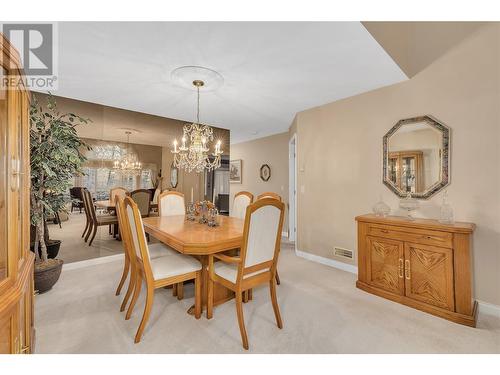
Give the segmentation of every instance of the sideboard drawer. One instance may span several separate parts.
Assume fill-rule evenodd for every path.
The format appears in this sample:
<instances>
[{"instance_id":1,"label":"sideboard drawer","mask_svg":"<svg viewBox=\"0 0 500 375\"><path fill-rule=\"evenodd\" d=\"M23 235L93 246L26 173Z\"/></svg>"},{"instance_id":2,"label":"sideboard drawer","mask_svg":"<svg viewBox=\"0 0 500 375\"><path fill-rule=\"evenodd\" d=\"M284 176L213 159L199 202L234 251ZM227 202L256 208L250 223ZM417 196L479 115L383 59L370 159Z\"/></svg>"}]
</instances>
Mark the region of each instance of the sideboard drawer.
<instances>
[{"instance_id":1,"label":"sideboard drawer","mask_svg":"<svg viewBox=\"0 0 500 375\"><path fill-rule=\"evenodd\" d=\"M452 248L452 240L453 236L452 233L430 230L419 229L375 224L369 224L368 234L372 236L395 239L410 242L448 248Z\"/></svg>"}]
</instances>

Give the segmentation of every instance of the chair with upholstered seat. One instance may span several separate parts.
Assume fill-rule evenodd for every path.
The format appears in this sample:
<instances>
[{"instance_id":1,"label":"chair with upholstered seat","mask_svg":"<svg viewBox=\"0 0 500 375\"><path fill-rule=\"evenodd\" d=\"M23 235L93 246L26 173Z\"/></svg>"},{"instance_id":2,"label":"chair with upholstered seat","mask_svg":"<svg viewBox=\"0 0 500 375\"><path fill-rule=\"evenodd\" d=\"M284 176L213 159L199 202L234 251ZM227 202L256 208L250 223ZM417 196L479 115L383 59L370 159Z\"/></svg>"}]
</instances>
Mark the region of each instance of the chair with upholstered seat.
<instances>
[{"instance_id":1,"label":"chair with upholstered seat","mask_svg":"<svg viewBox=\"0 0 500 375\"><path fill-rule=\"evenodd\" d=\"M127 235L123 238L128 241L133 251L130 262L135 273L136 279L133 296L127 311L126 320L130 319L133 310L140 293L143 281L146 281L146 301L143 315L135 337L135 344L140 341L152 308L154 297L154 290L160 288L181 282L190 280L194 280L195 286L195 316L198 320L201 315L201 278L202 266L200 262L193 257L180 254L175 254L154 258L151 257L146 239L142 218L137 205L130 197L126 197L122 207L125 213L126 223L121 231L128 231Z\"/></svg>"},{"instance_id":2,"label":"chair with upholstered seat","mask_svg":"<svg viewBox=\"0 0 500 375\"><path fill-rule=\"evenodd\" d=\"M137 205L142 217L148 217L150 213L152 197L151 191L147 189L138 189L131 192L129 196L132 198Z\"/></svg>"},{"instance_id":3,"label":"chair with upholstered seat","mask_svg":"<svg viewBox=\"0 0 500 375\"><path fill-rule=\"evenodd\" d=\"M282 202L282 200L281 196L276 193L272 192L265 192L261 194L260 194L257 196L257 200L268 198L276 199ZM280 278L277 270L276 272L276 279L277 285L281 285Z\"/></svg>"},{"instance_id":4,"label":"chair with upholstered seat","mask_svg":"<svg viewBox=\"0 0 500 375\"><path fill-rule=\"evenodd\" d=\"M129 194L128 190L122 187L115 187L110 190L110 201L113 202L115 201L116 196L118 196L123 199Z\"/></svg>"},{"instance_id":5,"label":"chair with upholstered seat","mask_svg":"<svg viewBox=\"0 0 500 375\"><path fill-rule=\"evenodd\" d=\"M237 315L243 347L248 350L248 340L243 315L243 292L265 283L269 284L271 299L278 328L282 328L282 322L276 296L275 279L276 269L279 253L285 205L276 199L265 198L257 201L247 207L246 212L243 236L243 242L239 257L233 257L221 254L209 255L208 265L209 269L207 312L207 318L211 319L213 315L213 305L214 283L218 283L235 292ZM214 263L214 258L220 261Z\"/></svg>"},{"instance_id":6,"label":"chair with upholstered seat","mask_svg":"<svg viewBox=\"0 0 500 375\"><path fill-rule=\"evenodd\" d=\"M159 196L158 200L158 204L159 216L166 216L185 215L185 203L184 194L174 191L163 191Z\"/></svg>"},{"instance_id":7,"label":"chair with upholstered seat","mask_svg":"<svg viewBox=\"0 0 500 375\"><path fill-rule=\"evenodd\" d=\"M230 216L238 218L243 219L245 218L246 210L247 206L253 203L253 199L254 199L253 195L249 192L244 191L240 191L235 195L231 212Z\"/></svg>"},{"instance_id":8,"label":"chair with upholstered seat","mask_svg":"<svg viewBox=\"0 0 500 375\"><path fill-rule=\"evenodd\" d=\"M97 215L96 211L91 195L89 191L85 189L84 191L84 198L86 211L88 210L90 216L91 224L91 228L88 232L85 238L85 242L90 236L89 246L91 246L94 239L96 235L98 227L108 225L114 225L118 224L117 217L110 215Z\"/></svg>"},{"instance_id":9,"label":"chair with upholstered seat","mask_svg":"<svg viewBox=\"0 0 500 375\"><path fill-rule=\"evenodd\" d=\"M259 200L265 198L271 198L276 199L280 201L282 201L282 200L281 196L276 193L272 192L266 192L262 193L257 196L257 200Z\"/></svg>"},{"instance_id":10,"label":"chair with upholstered seat","mask_svg":"<svg viewBox=\"0 0 500 375\"><path fill-rule=\"evenodd\" d=\"M121 278L116 291L115 295L119 295L127 277L130 274L128 287L120 308L120 311L124 311L136 283L136 274L135 270L131 270L132 266L130 260L133 255L133 249L130 248L131 240L130 238L123 238L128 236L129 232L122 229L126 224L123 207L123 200L118 194L115 198L115 206L120 230L120 234L124 251L124 267ZM157 258L161 256L165 256L174 254L178 254L176 251L161 243L156 243L149 246L149 254L151 258Z\"/></svg>"},{"instance_id":11,"label":"chair with upholstered seat","mask_svg":"<svg viewBox=\"0 0 500 375\"><path fill-rule=\"evenodd\" d=\"M74 208L80 209L79 210L81 214L82 208L85 209L85 206L83 200L83 196L81 190L84 187L72 187L68 190L70 191L70 196L72 200L71 203L71 212L72 214Z\"/></svg>"},{"instance_id":12,"label":"chair with upholstered seat","mask_svg":"<svg viewBox=\"0 0 500 375\"><path fill-rule=\"evenodd\" d=\"M164 216L168 216L185 215L186 210L185 205L184 194L174 191L170 191L166 190L159 195L158 200L158 214L160 217ZM180 301L183 297L183 282L173 286L173 295L178 297Z\"/></svg>"},{"instance_id":13,"label":"chair with upholstered seat","mask_svg":"<svg viewBox=\"0 0 500 375\"><path fill-rule=\"evenodd\" d=\"M87 206L87 202L85 196L85 192L86 188L78 188L80 189L80 193L79 194L82 198L82 202L86 217L86 225L81 237L84 238L85 236L85 243L87 240L88 236L92 229L92 219L91 215L90 210Z\"/></svg>"}]
</instances>

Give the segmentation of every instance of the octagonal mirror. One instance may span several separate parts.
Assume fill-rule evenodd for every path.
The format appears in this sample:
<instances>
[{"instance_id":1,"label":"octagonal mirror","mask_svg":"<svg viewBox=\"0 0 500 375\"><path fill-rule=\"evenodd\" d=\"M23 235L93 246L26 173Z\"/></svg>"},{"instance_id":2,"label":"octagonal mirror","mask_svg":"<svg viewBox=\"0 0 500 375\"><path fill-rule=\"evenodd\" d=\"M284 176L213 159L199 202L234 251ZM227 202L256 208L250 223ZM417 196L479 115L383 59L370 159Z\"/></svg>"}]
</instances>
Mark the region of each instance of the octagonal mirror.
<instances>
[{"instance_id":1,"label":"octagonal mirror","mask_svg":"<svg viewBox=\"0 0 500 375\"><path fill-rule=\"evenodd\" d=\"M383 182L391 190L400 197L405 197L409 193L415 198L427 199L445 187L449 182L449 161L450 131L448 127L430 116L423 116L401 120L383 137Z\"/></svg>"}]
</instances>

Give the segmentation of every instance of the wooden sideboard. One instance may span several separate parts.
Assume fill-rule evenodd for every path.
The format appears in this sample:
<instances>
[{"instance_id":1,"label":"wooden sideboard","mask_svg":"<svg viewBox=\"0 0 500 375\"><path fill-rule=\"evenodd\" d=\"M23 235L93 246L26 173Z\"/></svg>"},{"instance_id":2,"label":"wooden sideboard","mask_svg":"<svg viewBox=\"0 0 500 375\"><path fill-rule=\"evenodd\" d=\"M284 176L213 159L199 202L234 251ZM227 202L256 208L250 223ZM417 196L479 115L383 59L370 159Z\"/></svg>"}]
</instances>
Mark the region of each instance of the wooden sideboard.
<instances>
[{"instance_id":1,"label":"wooden sideboard","mask_svg":"<svg viewBox=\"0 0 500 375\"><path fill-rule=\"evenodd\" d=\"M365 291L458 323L476 327L477 303L473 298L472 292L471 241L475 225L471 223L457 223L450 225L441 224L437 220L419 219L412 221L402 217L378 217L371 214L356 217L358 228L358 279L356 286Z\"/></svg>"},{"instance_id":2,"label":"wooden sideboard","mask_svg":"<svg viewBox=\"0 0 500 375\"><path fill-rule=\"evenodd\" d=\"M33 285L34 254L29 249L30 204L29 195L30 188L29 123L30 94L19 79L22 75L19 56L0 32L0 76L14 78L9 85L16 85L7 87L0 85L0 354L9 353L32 353L34 337L33 320Z\"/></svg>"}]
</instances>

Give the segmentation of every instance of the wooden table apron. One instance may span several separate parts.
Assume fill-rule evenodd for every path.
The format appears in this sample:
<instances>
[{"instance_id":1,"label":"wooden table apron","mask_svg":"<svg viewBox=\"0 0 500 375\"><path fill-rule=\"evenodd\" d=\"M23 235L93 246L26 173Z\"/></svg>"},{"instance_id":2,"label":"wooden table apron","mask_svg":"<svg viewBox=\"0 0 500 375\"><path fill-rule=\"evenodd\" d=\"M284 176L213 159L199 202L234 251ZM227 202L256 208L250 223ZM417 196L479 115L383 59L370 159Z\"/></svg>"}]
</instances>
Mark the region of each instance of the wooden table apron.
<instances>
[{"instance_id":1,"label":"wooden table apron","mask_svg":"<svg viewBox=\"0 0 500 375\"><path fill-rule=\"evenodd\" d=\"M162 242L181 253L195 256L199 259L203 266L202 271L202 297L203 307L206 307L208 290L207 286L208 278L207 266L208 264L208 255L234 249L238 249L242 246L244 221L240 219L223 216L219 216L220 226L213 228L205 224L200 224L196 221L187 221L183 215L179 216L157 217L143 218L145 231ZM215 284L214 289L214 305L221 304L233 298L235 293L219 284Z\"/></svg>"}]
</instances>

